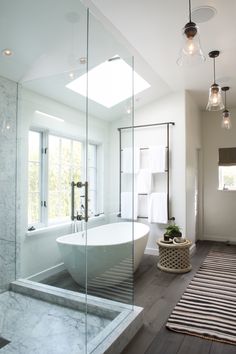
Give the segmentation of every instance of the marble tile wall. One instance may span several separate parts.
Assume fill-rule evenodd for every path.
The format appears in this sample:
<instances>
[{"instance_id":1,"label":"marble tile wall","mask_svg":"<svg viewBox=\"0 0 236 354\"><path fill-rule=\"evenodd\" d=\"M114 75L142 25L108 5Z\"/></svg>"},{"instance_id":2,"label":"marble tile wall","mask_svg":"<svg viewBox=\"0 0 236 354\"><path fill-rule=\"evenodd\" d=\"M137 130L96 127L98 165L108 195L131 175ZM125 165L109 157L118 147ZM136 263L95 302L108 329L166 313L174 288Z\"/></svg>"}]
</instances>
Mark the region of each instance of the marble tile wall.
<instances>
[{"instance_id":1,"label":"marble tile wall","mask_svg":"<svg viewBox=\"0 0 236 354\"><path fill-rule=\"evenodd\" d=\"M0 292L7 290L10 282L15 279L15 266L16 260L15 256L16 240L16 140L17 94L17 84L14 82L4 78L0 77Z\"/></svg>"}]
</instances>

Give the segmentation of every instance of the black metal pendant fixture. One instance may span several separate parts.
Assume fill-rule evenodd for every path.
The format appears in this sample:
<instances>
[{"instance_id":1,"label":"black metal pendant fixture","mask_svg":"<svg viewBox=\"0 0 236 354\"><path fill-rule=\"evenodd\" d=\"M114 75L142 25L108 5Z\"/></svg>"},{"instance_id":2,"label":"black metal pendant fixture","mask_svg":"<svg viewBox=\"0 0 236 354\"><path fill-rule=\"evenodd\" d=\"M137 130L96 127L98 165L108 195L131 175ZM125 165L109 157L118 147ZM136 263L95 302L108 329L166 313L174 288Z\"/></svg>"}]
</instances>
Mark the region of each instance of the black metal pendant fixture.
<instances>
[{"instance_id":1,"label":"black metal pendant fixture","mask_svg":"<svg viewBox=\"0 0 236 354\"><path fill-rule=\"evenodd\" d=\"M182 31L183 39L183 43L177 63L179 66L186 65L197 64L197 63L205 61L206 58L203 54L200 43L199 34L199 30L196 24L197 23L192 22L191 13L191 0L189 0L189 21L184 27Z\"/></svg>"},{"instance_id":2,"label":"black metal pendant fixture","mask_svg":"<svg viewBox=\"0 0 236 354\"><path fill-rule=\"evenodd\" d=\"M230 113L228 109L227 108L226 96L226 92L231 88L227 86L224 87L222 87L222 90L225 94L225 108L222 115L222 128L226 129L230 129L231 127L231 122Z\"/></svg>"}]
</instances>

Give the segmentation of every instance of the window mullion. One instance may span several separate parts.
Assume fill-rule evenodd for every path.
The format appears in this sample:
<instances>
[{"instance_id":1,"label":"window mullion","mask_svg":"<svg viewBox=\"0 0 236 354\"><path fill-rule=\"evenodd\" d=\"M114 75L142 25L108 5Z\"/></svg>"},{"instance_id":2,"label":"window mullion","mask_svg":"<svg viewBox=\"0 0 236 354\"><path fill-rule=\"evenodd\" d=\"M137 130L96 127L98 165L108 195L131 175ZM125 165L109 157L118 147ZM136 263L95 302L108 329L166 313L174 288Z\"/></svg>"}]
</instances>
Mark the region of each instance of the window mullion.
<instances>
[{"instance_id":1,"label":"window mullion","mask_svg":"<svg viewBox=\"0 0 236 354\"><path fill-rule=\"evenodd\" d=\"M49 133L45 132L43 134L43 147L42 162L43 160L42 167L42 190L43 188L42 197L43 204L42 209L43 210L42 217L42 221L45 226L48 226L48 153L49 155L48 146L48 134Z\"/></svg>"},{"instance_id":2,"label":"window mullion","mask_svg":"<svg viewBox=\"0 0 236 354\"><path fill-rule=\"evenodd\" d=\"M43 225L44 221L44 209L43 205L44 195L44 190L43 173L43 166L44 162L43 145L44 144L43 140L43 132L41 132L40 135L40 198L41 202L40 209L40 221Z\"/></svg>"},{"instance_id":3,"label":"window mullion","mask_svg":"<svg viewBox=\"0 0 236 354\"><path fill-rule=\"evenodd\" d=\"M60 138L59 143L59 162L58 160L59 166L59 182L58 191L59 193L57 195L57 205L59 212L59 217L60 217L62 209L61 205L61 201L59 196L62 195L62 138Z\"/></svg>"},{"instance_id":4,"label":"window mullion","mask_svg":"<svg viewBox=\"0 0 236 354\"><path fill-rule=\"evenodd\" d=\"M98 212L98 202L97 198L98 184L97 166L97 148L95 144L94 148L95 150L95 161L94 168L95 184L95 191L94 195L95 201L94 199L95 213L96 215Z\"/></svg>"}]
</instances>

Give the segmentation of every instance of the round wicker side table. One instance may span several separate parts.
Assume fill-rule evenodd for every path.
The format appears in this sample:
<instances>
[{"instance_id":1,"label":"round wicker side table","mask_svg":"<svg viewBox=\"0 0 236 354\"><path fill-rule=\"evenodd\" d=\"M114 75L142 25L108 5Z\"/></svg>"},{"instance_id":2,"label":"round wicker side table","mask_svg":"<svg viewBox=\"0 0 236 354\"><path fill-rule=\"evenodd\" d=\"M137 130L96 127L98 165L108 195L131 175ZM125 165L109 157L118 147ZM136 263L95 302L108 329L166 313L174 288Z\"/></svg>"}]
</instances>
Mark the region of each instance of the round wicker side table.
<instances>
[{"instance_id":1,"label":"round wicker side table","mask_svg":"<svg viewBox=\"0 0 236 354\"><path fill-rule=\"evenodd\" d=\"M161 242L161 240L160 239L157 243L159 247L159 261L157 265L159 269L160 269L167 272L178 273L182 273L189 272L192 268L191 264L190 263L190 256L189 249L192 243L191 241L187 240L183 243L175 244L171 243L171 244Z\"/></svg>"}]
</instances>

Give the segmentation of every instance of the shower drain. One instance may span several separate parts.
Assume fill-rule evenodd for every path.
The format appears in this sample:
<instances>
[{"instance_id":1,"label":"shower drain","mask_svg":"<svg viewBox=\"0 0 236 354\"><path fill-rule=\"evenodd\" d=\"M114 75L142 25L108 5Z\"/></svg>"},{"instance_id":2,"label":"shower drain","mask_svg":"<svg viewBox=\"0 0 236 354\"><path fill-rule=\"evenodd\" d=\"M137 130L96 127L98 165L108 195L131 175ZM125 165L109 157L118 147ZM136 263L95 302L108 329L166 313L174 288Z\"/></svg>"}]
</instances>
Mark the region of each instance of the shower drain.
<instances>
[{"instance_id":1,"label":"shower drain","mask_svg":"<svg viewBox=\"0 0 236 354\"><path fill-rule=\"evenodd\" d=\"M0 338L0 349L4 347L5 346L11 342L6 339L1 337Z\"/></svg>"}]
</instances>

